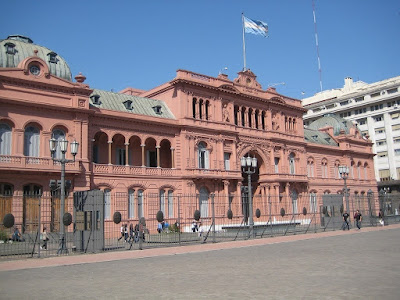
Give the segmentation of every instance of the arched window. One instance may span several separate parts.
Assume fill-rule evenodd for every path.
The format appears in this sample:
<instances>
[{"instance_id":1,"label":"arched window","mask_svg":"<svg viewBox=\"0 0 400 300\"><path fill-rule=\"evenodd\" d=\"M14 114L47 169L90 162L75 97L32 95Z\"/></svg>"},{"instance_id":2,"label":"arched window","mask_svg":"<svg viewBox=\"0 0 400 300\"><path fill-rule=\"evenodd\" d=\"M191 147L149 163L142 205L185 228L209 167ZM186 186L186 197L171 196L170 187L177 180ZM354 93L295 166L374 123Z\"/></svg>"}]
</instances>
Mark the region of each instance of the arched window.
<instances>
[{"instance_id":1,"label":"arched window","mask_svg":"<svg viewBox=\"0 0 400 300\"><path fill-rule=\"evenodd\" d=\"M321 163L322 177L323 178L328 178L328 163L326 159L323 159Z\"/></svg>"},{"instance_id":2,"label":"arched window","mask_svg":"<svg viewBox=\"0 0 400 300\"><path fill-rule=\"evenodd\" d=\"M165 217L165 190L163 189L161 189L159 195L159 211L160 209L163 213Z\"/></svg>"},{"instance_id":3,"label":"arched window","mask_svg":"<svg viewBox=\"0 0 400 300\"><path fill-rule=\"evenodd\" d=\"M296 190L292 190L291 195L292 204L293 208L293 214L299 213L298 212L297 204L298 198L298 194Z\"/></svg>"},{"instance_id":4,"label":"arched window","mask_svg":"<svg viewBox=\"0 0 400 300\"><path fill-rule=\"evenodd\" d=\"M290 174L295 174L295 157L294 153L290 153L289 158Z\"/></svg>"},{"instance_id":5,"label":"arched window","mask_svg":"<svg viewBox=\"0 0 400 300\"><path fill-rule=\"evenodd\" d=\"M237 107L235 104L234 109L234 122L236 126L238 126L238 122L239 116L238 117L239 111L238 105Z\"/></svg>"},{"instance_id":6,"label":"arched window","mask_svg":"<svg viewBox=\"0 0 400 300\"><path fill-rule=\"evenodd\" d=\"M339 167L340 163L339 161L335 161L334 170L334 175L336 179L340 179L341 177L340 178Z\"/></svg>"},{"instance_id":7,"label":"arched window","mask_svg":"<svg viewBox=\"0 0 400 300\"><path fill-rule=\"evenodd\" d=\"M11 153L11 136L12 138L11 132L12 132L10 127L6 124L2 123L4 124L0 124L0 155L10 155Z\"/></svg>"},{"instance_id":8,"label":"arched window","mask_svg":"<svg viewBox=\"0 0 400 300\"><path fill-rule=\"evenodd\" d=\"M209 169L209 152L206 148L206 147L205 143L201 142L198 145L198 167L201 169Z\"/></svg>"},{"instance_id":9,"label":"arched window","mask_svg":"<svg viewBox=\"0 0 400 300\"><path fill-rule=\"evenodd\" d=\"M30 126L25 129L24 138L24 154L25 156L34 157L38 157L39 155L40 139L40 134L39 129L33 126Z\"/></svg>"},{"instance_id":10,"label":"arched window","mask_svg":"<svg viewBox=\"0 0 400 300\"><path fill-rule=\"evenodd\" d=\"M199 201L200 211L201 217L208 217L208 203L209 195L208 190L204 187L203 186L200 190Z\"/></svg>"},{"instance_id":11,"label":"arched window","mask_svg":"<svg viewBox=\"0 0 400 300\"><path fill-rule=\"evenodd\" d=\"M192 103L192 108L193 118L196 118L196 107L197 99L195 98L193 98Z\"/></svg>"},{"instance_id":12,"label":"arched window","mask_svg":"<svg viewBox=\"0 0 400 300\"><path fill-rule=\"evenodd\" d=\"M109 189L105 189L104 192L104 206L105 204L104 211L104 217L107 221L108 220L111 218L111 190Z\"/></svg>"},{"instance_id":13,"label":"arched window","mask_svg":"<svg viewBox=\"0 0 400 300\"><path fill-rule=\"evenodd\" d=\"M368 178L368 165L366 162L364 165L364 179L367 180L368 180L369 176Z\"/></svg>"},{"instance_id":14,"label":"arched window","mask_svg":"<svg viewBox=\"0 0 400 300\"><path fill-rule=\"evenodd\" d=\"M312 213L316 213L317 211L317 197L316 192L312 191L309 196L310 198L310 212Z\"/></svg>"},{"instance_id":15,"label":"arched window","mask_svg":"<svg viewBox=\"0 0 400 300\"><path fill-rule=\"evenodd\" d=\"M133 219L135 216L135 190L133 189L129 189L128 192L128 217L129 219Z\"/></svg>"},{"instance_id":16,"label":"arched window","mask_svg":"<svg viewBox=\"0 0 400 300\"><path fill-rule=\"evenodd\" d=\"M209 103L208 99L205 103L205 119L208 120L209 120Z\"/></svg>"},{"instance_id":17,"label":"arched window","mask_svg":"<svg viewBox=\"0 0 400 300\"><path fill-rule=\"evenodd\" d=\"M308 177L314 177L314 162L312 158L309 158L307 161L307 173Z\"/></svg>"},{"instance_id":18,"label":"arched window","mask_svg":"<svg viewBox=\"0 0 400 300\"><path fill-rule=\"evenodd\" d=\"M265 119L266 115L265 111L262 111L261 116L262 129L264 130L266 129L265 126Z\"/></svg>"},{"instance_id":19,"label":"arched window","mask_svg":"<svg viewBox=\"0 0 400 300\"><path fill-rule=\"evenodd\" d=\"M256 110L255 113L255 128L258 129L259 129L259 110Z\"/></svg>"},{"instance_id":20,"label":"arched window","mask_svg":"<svg viewBox=\"0 0 400 300\"><path fill-rule=\"evenodd\" d=\"M169 190L168 193L168 217L172 218L174 215L174 211L173 194L173 190Z\"/></svg>"},{"instance_id":21,"label":"arched window","mask_svg":"<svg viewBox=\"0 0 400 300\"><path fill-rule=\"evenodd\" d=\"M253 111L250 107L247 112L248 120L248 127L249 127L251 128L253 124L252 123L252 113Z\"/></svg>"},{"instance_id":22,"label":"arched window","mask_svg":"<svg viewBox=\"0 0 400 300\"><path fill-rule=\"evenodd\" d=\"M199 104L199 112L198 116L199 114L199 119L202 119L203 115L203 110L202 112L203 108L203 101L204 103L203 99L200 99Z\"/></svg>"},{"instance_id":23,"label":"arched window","mask_svg":"<svg viewBox=\"0 0 400 300\"><path fill-rule=\"evenodd\" d=\"M65 134L62 130L58 129L57 129L52 132L52 138L56 140L57 140L56 146L56 150L54 154L54 157L58 159L60 159L62 158L62 154L60 148L60 143L57 143L60 141L65 139Z\"/></svg>"},{"instance_id":24,"label":"arched window","mask_svg":"<svg viewBox=\"0 0 400 300\"><path fill-rule=\"evenodd\" d=\"M141 190L138 190L138 199L137 197L138 205L138 218L140 218L144 216L143 199L143 190L139 189Z\"/></svg>"}]
</instances>

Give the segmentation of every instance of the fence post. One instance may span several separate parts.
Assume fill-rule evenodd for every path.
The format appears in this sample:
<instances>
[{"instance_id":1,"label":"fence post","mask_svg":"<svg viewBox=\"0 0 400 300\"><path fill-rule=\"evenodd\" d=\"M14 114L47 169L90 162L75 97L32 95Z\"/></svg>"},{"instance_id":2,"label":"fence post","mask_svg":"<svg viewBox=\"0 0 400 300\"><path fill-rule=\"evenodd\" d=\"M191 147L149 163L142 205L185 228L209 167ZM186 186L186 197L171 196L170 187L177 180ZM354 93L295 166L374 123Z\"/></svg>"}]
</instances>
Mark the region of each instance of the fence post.
<instances>
[{"instance_id":1,"label":"fence post","mask_svg":"<svg viewBox=\"0 0 400 300\"><path fill-rule=\"evenodd\" d=\"M178 206L178 233L179 245L181 245L181 228L182 228L181 224L180 207L180 197L179 195L177 196L178 204L177 202Z\"/></svg>"},{"instance_id":2,"label":"fence post","mask_svg":"<svg viewBox=\"0 0 400 300\"><path fill-rule=\"evenodd\" d=\"M216 241L215 230L215 201L214 203L215 194L211 194L212 213L212 218L213 234L213 243L217 242Z\"/></svg>"},{"instance_id":3,"label":"fence post","mask_svg":"<svg viewBox=\"0 0 400 300\"><path fill-rule=\"evenodd\" d=\"M41 247L40 231L41 225L41 195L39 195L38 200L39 211L38 218L38 236L37 234L38 238L38 258L40 258L41 252L40 253Z\"/></svg>"}]
</instances>

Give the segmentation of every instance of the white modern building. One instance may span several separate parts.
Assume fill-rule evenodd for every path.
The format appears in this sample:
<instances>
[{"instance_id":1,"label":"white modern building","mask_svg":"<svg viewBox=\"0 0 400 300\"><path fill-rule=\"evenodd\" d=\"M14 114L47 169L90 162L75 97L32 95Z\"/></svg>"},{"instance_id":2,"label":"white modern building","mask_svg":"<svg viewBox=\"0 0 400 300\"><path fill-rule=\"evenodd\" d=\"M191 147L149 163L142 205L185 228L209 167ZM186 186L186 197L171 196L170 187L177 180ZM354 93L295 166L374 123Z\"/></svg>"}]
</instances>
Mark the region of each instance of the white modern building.
<instances>
[{"instance_id":1,"label":"white modern building","mask_svg":"<svg viewBox=\"0 0 400 300\"><path fill-rule=\"evenodd\" d=\"M303 117L305 126L324 115L329 114L334 114L356 123L359 129L363 135L374 143L373 150L376 155L374 158L375 169L375 173L377 181L393 181L400 180L400 76L369 84L361 81L354 82L350 77L345 78L343 88L322 91L311 97L302 100L303 105L308 111Z\"/></svg>"}]
</instances>

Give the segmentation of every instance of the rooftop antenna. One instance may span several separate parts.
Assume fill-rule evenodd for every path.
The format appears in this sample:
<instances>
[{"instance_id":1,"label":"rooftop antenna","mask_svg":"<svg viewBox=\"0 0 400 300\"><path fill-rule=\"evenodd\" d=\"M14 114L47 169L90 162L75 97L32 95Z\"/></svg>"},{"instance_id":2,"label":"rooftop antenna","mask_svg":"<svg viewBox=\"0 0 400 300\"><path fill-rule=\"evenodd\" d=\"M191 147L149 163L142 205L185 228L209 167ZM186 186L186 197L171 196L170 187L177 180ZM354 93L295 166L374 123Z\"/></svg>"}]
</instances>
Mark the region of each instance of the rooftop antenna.
<instances>
[{"instance_id":1,"label":"rooftop antenna","mask_svg":"<svg viewBox=\"0 0 400 300\"><path fill-rule=\"evenodd\" d=\"M322 91L322 73L320 59L319 51L318 38L317 27L315 9L315 5L314 0L312 0L313 15L314 21L315 35L316 45L318 64L319 72L320 88L321 93Z\"/></svg>"}]
</instances>

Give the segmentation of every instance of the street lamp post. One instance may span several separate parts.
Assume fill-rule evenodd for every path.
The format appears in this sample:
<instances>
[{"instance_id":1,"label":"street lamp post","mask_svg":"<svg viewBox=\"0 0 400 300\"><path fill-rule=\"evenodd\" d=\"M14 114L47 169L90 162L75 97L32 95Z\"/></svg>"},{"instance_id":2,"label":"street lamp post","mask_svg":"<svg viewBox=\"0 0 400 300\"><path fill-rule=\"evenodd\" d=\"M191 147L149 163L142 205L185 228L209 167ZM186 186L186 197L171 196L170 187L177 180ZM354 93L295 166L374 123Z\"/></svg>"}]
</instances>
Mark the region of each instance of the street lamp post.
<instances>
[{"instance_id":1,"label":"street lamp post","mask_svg":"<svg viewBox=\"0 0 400 300\"><path fill-rule=\"evenodd\" d=\"M71 162L75 162L75 157L78 151L79 143L75 141L71 142L70 149L73 156L73 160L66 159L65 156L68 146L68 141L64 139L58 141L52 137L49 141L50 149L52 156L53 161L61 163L61 176L60 199L60 207L61 205L60 212L60 241L59 248L57 254L69 253L66 246L65 239L65 228L63 222L64 211L65 201L65 164ZM60 148L61 154L61 159L55 157L54 155L56 151L57 143Z\"/></svg>"},{"instance_id":2,"label":"street lamp post","mask_svg":"<svg viewBox=\"0 0 400 300\"><path fill-rule=\"evenodd\" d=\"M242 171L248 175L248 191L249 211L249 221L250 235L253 231L254 226L253 215L253 207L252 192L251 179L251 175L255 173L256 172L257 162L257 158L248 156L246 157L242 157L241 160Z\"/></svg>"},{"instance_id":3,"label":"street lamp post","mask_svg":"<svg viewBox=\"0 0 400 300\"><path fill-rule=\"evenodd\" d=\"M348 177L349 173L349 167L345 165L341 165L340 167L339 165L339 173L341 177L344 181L344 194L345 196L347 213L351 214L350 213L349 200L349 196L348 192L347 183L346 181Z\"/></svg>"}]
</instances>

